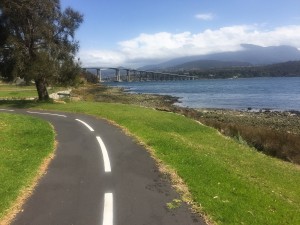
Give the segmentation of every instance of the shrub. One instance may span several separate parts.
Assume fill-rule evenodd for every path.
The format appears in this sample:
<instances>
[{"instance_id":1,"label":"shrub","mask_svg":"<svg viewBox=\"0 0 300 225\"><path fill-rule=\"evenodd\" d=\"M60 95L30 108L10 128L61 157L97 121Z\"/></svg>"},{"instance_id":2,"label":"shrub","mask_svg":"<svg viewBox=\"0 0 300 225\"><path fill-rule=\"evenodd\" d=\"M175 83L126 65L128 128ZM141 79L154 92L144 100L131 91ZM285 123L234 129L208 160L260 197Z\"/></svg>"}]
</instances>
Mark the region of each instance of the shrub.
<instances>
[{"instance_id":1,"label":"shrub","mask_svg":"<svg viewBox=\"0 0 300 225\"><path fill-rule=\"evenodd\" d=\"M300 139L298 135L281 131L273 130L262 126L258 127L241 125L211 120L209 119L200 119L201 122L209 126L211 126L219 130L223 134L234 138L239 139L239 135L249 145L266 154L275 157L298 164L300 164Z\"/></svg>"}]
</instances>

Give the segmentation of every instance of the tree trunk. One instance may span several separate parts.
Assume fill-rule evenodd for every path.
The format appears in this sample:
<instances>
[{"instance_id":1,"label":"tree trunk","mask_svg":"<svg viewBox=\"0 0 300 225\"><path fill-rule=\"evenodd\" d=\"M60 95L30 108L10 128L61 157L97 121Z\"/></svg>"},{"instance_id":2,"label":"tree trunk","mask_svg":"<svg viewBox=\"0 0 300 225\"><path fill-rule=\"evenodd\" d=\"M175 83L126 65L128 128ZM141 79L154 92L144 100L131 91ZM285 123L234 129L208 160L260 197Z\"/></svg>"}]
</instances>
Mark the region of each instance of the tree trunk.
<instances>
[{"instance_id":1,"label":"tree trunk","mask_svg":"<svg viewBox=\"0 0 300 225\"><path fill-rule=\"evenodd\" d=\"M37 89L39 100L49 100L49 93L48 95L46 80L43 78L39 78L35 79L35 84Z\"/></svg>"}]
</instances>

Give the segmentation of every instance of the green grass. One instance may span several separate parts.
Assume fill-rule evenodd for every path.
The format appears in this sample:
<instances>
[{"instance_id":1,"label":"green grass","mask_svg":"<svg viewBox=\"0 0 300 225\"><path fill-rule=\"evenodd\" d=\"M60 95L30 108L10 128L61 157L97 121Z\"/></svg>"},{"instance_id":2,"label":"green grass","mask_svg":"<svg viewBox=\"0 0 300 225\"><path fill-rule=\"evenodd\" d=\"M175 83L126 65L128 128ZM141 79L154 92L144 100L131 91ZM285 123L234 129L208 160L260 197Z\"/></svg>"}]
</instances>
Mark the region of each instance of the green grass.
<instances>
[{"instance_id":1,"label":"green grass","mask_svg":"<svg viewBox=\"0 0 300 225\"><path fill-rule=\"evenodd\" d=\"M251 225L260 224L300 224L300 170L298 166L264 155L252 149L233 140L220 135L216 130L202 125L185 117L171 113L162 112L130 105L87 102L71 103L65 104L30 104L30 106L50 110L58 110L89 114L112 120L124 127L154 150L156 157L175 170L188 186L193 198L197 205L202 207L203 212L208 215L218 224L247 224ZM27 107L24 101L22 107Z\"/></svg>"},{"instance_id":2,"label":"green grass","mask_svg":"<svg viewBox=\"0 0 300 225\"><path fill-rule=\"evenodd\" d=\"M34 98L38 96L38 94L35 86L20 86L5 84L6 85L1 84L0 87L0 98L17 99L30 98ZM49 94L62 90L63 90L67 89L63 87L55 87L51 88L48 88L48 90Z\"/></svg>"},{"instance_id":3,"label":"green grass","mask_svg":"<svg viewBox=\"0 0 300 225\"><path fill-rule=\"evenodd\" d=\"M43 161L54 149L54 133L50 124L39 119L27 116L10 114L0 112L0 220L15 201L23 189L29 185L37 174L38 169Z\"/></svg>"},{"instance_id":4,"label":"green grass","mask_svg":"<svg viewBox=\"0 0 300 225\"><path fill-rule=\"evenodd\" d=\"M7 85L0 85L0 98L22 98L33 97L37 97L37 92L35 87L31 86L25 86Z\"/></svg>"}]
</instances>

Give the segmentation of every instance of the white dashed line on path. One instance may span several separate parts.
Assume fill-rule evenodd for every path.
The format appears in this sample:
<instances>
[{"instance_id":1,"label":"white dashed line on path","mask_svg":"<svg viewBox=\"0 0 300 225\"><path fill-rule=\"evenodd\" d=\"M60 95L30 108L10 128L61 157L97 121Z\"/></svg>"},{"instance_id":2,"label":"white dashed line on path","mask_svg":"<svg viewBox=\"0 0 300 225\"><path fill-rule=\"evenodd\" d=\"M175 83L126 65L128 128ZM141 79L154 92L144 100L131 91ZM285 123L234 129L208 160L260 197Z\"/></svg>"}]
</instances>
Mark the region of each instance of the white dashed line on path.
<instances>
[{"instance_id":1,"label":"white dashed line on path","mask_svg":"<svg viewBox=\"0 0 300 225\"><path fill-rule=\"evenodd\" d=\"M83 124L92 132L95 130L89 125L83 121L78 119L74 119L77 121Z\"/></svg>"},{"instance_id":2,"label":"white dashed line on path","mask_svg":"<svg viewBox=\"0 0 300 225\"><path fill-rule=\"evenodd\" d=\"M100 146L102 153L104 164L105 173L106 172L111 172L111 167L109 158L108 153L103 141L102 140L98 135L97 137L96 137Z\"/></svg>"},{"instance_id":3,"label":"white dashed line on path","mask_svg":"<svg viewBox=\"0 0 300 225\"><path fill-rule=\"evenodd\" d=\"M111 193L105 193L104 200L104 208L103 217L103 221L102 225L113 225L113 194Z\"/></svg>"},{"instance_id":4,"label":"white dashed line on path","mask_svg":"<svg viewBox=\"0 0 300 225\"><path fill-rule=\"evenodd\" d=\"M103 217L103 221L102 225L113 225L113 194L111 193L105 193L104 198L104 206ZM100 137L98 135L96 138L98 142L99 143L103 158L104 164L104 168L105 172L111 172L111 167L109 158L107 150L104 143ZM79 119L74 119L77 121L81 123L87 127L92 133L94 130L90 125L83 121Z\"/></svg>"},{"instance_id":5,"label":"white dashed line on path","mask_svg":"<svg viewBox=\"0 0 300 225\"><path fill-rule=\"evenodd\" d=\"M102 225L113 225L113 194L111 193L105 193L104 198L104 204L103 217L103 221ZM100 137L98 135L96 138L98 142L99 143L103 158L104 164L104 169L106 173L109 172L111 172L111 167L109 158L107 150L104 143ZM77 121L81 123L87 127L92 133L94 130L90 125L83 121L79 119L74 119Z\"/></svg>"},{"instance_id":6,"label":"white dashed line on path","mask_svg":"<svg viewBox=\"0 0 300 225\"><path fill-rule=\"evenodd\" d=\"M49 113L35 112L31 111L27 111L27 113L33 114L48 115L54 116L65 117L65 118L68 116L60 114Z\"/></svg>"}]
</instances>

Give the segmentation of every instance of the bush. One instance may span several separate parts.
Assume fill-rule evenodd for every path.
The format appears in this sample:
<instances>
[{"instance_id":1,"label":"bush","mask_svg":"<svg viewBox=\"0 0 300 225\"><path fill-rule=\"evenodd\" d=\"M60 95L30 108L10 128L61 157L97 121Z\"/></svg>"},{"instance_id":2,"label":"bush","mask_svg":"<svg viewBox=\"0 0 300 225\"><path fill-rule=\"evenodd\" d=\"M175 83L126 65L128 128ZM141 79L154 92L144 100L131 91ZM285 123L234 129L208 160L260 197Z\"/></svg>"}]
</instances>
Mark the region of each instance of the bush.
<instances>
[{"instance_id":1,"label":"bush","mask_svg":"<svg viewBox=\"0 0 300 225\"><path fill-rule=\"evenodd\" d=\"M284 132L282 131L272 130L268 128L262 127L247 126L205 119L200 119L200 121L209 126L211 126L219 130L224 135L239 139L239 136L248 143L247 144L268 155L275 157L298 164L300 164L300 139L298 135Z\"/></svg>"}]
</instances>

